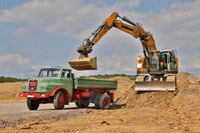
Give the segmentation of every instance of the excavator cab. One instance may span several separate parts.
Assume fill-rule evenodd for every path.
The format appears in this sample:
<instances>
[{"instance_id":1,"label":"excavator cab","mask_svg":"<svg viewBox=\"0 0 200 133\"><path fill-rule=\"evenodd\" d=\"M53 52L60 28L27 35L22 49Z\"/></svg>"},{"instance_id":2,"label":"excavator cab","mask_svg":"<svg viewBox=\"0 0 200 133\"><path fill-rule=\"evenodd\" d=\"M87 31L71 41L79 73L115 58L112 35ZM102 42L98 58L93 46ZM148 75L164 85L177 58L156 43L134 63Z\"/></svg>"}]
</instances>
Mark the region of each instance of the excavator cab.
<instances>
[{"instance_id":1,"label":"excavator cab","mask_svg":"<svg viewBox=\"0 0 200 133\"><path fill-rule=\"evenodd\" d=\"M97 58L95 57L81 57L83 58L73 59L72 60L68 62L73 69L78 70L97 70Z\"/></svg>"},{"instance_id":2,"label":"excavator cab","mask_svg":"<svg viewBox=\"0 0 200 133\"><path fill-rule=\"evenodd\" d=\"M153 54L150 55L150 64L149 68L145 65L144 58L142 57L138 57L137 66L137 73L135 83L135 91L175 91L176 87L176 78L175 74L179 73L178 72L178 59L176 55L176 50L164 50L162 51L156 51L157 54L159 59L158 60L154 58ZM149 73L148 71L149 69Z\"/></svg>"}]
</instances>

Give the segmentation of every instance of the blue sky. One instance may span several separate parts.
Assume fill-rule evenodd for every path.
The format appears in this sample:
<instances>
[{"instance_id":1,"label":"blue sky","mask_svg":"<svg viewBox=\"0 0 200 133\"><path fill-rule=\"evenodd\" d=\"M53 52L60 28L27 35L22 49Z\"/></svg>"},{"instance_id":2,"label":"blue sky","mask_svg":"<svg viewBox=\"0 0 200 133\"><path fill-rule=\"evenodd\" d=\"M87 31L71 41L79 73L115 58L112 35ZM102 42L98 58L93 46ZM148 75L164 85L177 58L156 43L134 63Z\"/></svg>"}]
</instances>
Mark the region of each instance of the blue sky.
<instances>
[{"instance_id":1,"label":"blue sky","mask_svg":"<svg viewBox=\"0 0 200 133\"><path fill-rule=\"evenodd\" d=\"M156 43L158 49L177 49L180 60L180 71L188 71L200 77L200 59L198 39L200 34L200 10L198 6L200 3L198 0L150 0L122 0L97 1L91 0L61 0L57 1L49 0L0 0L0 70L0 75L20 77L29 77L35 75L40 67L45 66L50 66L59 65L69 67L67 61L78 56L76 49L82 42L84 38L88 37L103 21L107 17L114 11L116 11L122 16L126 16L133 21L142 23L146 30L151 32L154 36ZM90 71L80 72L74 71L79 75L83 75L103 73L118 73L135 74L136 68L136 59L139 54L142 55L142 49L138 40L122 32L115 29L112 29L95 47L92 55L98 57L98 71Z\"/></svg>"}]
</instances>

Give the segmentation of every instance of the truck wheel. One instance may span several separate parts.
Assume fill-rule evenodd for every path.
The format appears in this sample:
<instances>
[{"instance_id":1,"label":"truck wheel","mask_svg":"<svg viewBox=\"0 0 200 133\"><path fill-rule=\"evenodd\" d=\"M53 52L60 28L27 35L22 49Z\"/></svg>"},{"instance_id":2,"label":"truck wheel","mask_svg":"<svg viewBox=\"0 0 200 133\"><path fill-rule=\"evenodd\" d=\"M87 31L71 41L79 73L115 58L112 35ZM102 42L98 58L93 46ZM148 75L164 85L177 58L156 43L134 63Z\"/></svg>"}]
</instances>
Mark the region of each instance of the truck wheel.
<instances>
[{"instance_id":1,"label":"truck wheel","mask_svg":"<svg viewBox=\"0 0 200 133\"><path fill-rule=\"evenodd\" d=\"M89 99L80 99L76 101L75 102L76 106L80 108L87 108L89 105L90 104Z\"/></svg>"},{"instance_id":2,"label":"truck wheel","mask_svg":"<svg viewBox=\"0 0 200 133\"><path fill-rule=\"evenodd\" d=\"M99 108L102 109L108 109L110 106L111 101L110 97L106 94L102 94L99 98Z\"/></svg>"},{"instance_id":3,"label":"truck wheel","mask_svg":"<svg viewBox=\"0 0 200 133\"><path fill-rule=\"evenodd\" d=\"M59 110L64 108L64 107L66 103L66 101L65 96L63 92L59 91L59 93L58 91L54 97L54 101L53 99L54 104L54 108L56 109L60 109Z\"/></svg>"},{"instance_id":4,"label":"truck wheel","mask_svg":"<svg viewBox=\"0 0 200 133\"><path fill-rule=\"evenodd\" d=\"M99 105L99 101L101 94L100 94L96 96L95 101L95 107L96 109L100 109Z\"/></svg>"},{"instance_id":5,"label":"truck wheel","mask_svg":"<svg viewBox=\"0 0 200 133\"><path fill-rule=\"evenodd\" d=\"M80 100L76 100L75 103L78 108L80 108L79 101Z\"/></svg>"},{"instance_id":6,"label":"truck wheel","mask_svg":"<svg viewBox=\"0 0 200 133\"><path fill-rule=\"evenodd\" d=\"M37 110L39 106L39 104L40 104L38 100L28 99L27 100L27 106L29 110Z\"/></svg>"}]
</instances>

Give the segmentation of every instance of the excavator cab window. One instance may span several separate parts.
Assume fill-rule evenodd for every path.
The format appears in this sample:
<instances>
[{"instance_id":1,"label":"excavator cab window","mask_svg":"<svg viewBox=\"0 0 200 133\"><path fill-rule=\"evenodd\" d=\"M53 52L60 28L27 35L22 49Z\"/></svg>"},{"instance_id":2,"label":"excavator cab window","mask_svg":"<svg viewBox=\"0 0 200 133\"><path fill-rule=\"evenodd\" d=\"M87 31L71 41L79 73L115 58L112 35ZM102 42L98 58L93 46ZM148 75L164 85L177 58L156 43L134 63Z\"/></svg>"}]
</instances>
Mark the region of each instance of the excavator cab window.
<instances>
[{"instance_id":1,"label":"excavator cab window","mask_svg":"<svg viewBox=\"0 0 200 133\"><path fill-rule=\"evenodd\" d=\"M167 69L168 59L167 53L166 55L165 53L161 55L161 61L160 62L161 70L166 70Z\"/></svg>"},{"instance_id":2,"label":"excavator cab window","mask_svg":"<svg viewBox=\"0 0 200 133\"><path fill-rule=\"evenodd\" d=\"M155 51L157 52L151 52L153 53L149 54L150 58L150 64L149 62L150 66L151 72L158 72L160 67L159 66L159 61L156 57L155 55L160 53L158 52L160 51Z\"/></svg>"}]
</instances>

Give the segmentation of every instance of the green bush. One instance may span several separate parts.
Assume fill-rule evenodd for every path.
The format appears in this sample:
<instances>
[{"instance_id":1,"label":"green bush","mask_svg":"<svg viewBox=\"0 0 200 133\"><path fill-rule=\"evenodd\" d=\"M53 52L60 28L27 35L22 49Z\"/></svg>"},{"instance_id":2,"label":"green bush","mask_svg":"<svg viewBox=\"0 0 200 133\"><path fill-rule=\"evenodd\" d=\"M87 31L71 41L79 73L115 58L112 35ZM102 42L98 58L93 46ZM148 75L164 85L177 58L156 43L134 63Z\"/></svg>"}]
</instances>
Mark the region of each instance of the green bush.
<instances>
[{"instance_id":1,"label":"green bush","mask_svg":"<svg viewBox=\"0 0 200 133\"><path fill-rule=\"evenodd\" d=\"M18 78L8 77L0 76L0 83L11 82L17 82L22 81L26 81L28 79L24 79Z\"/></svg>"}]
</instances>

